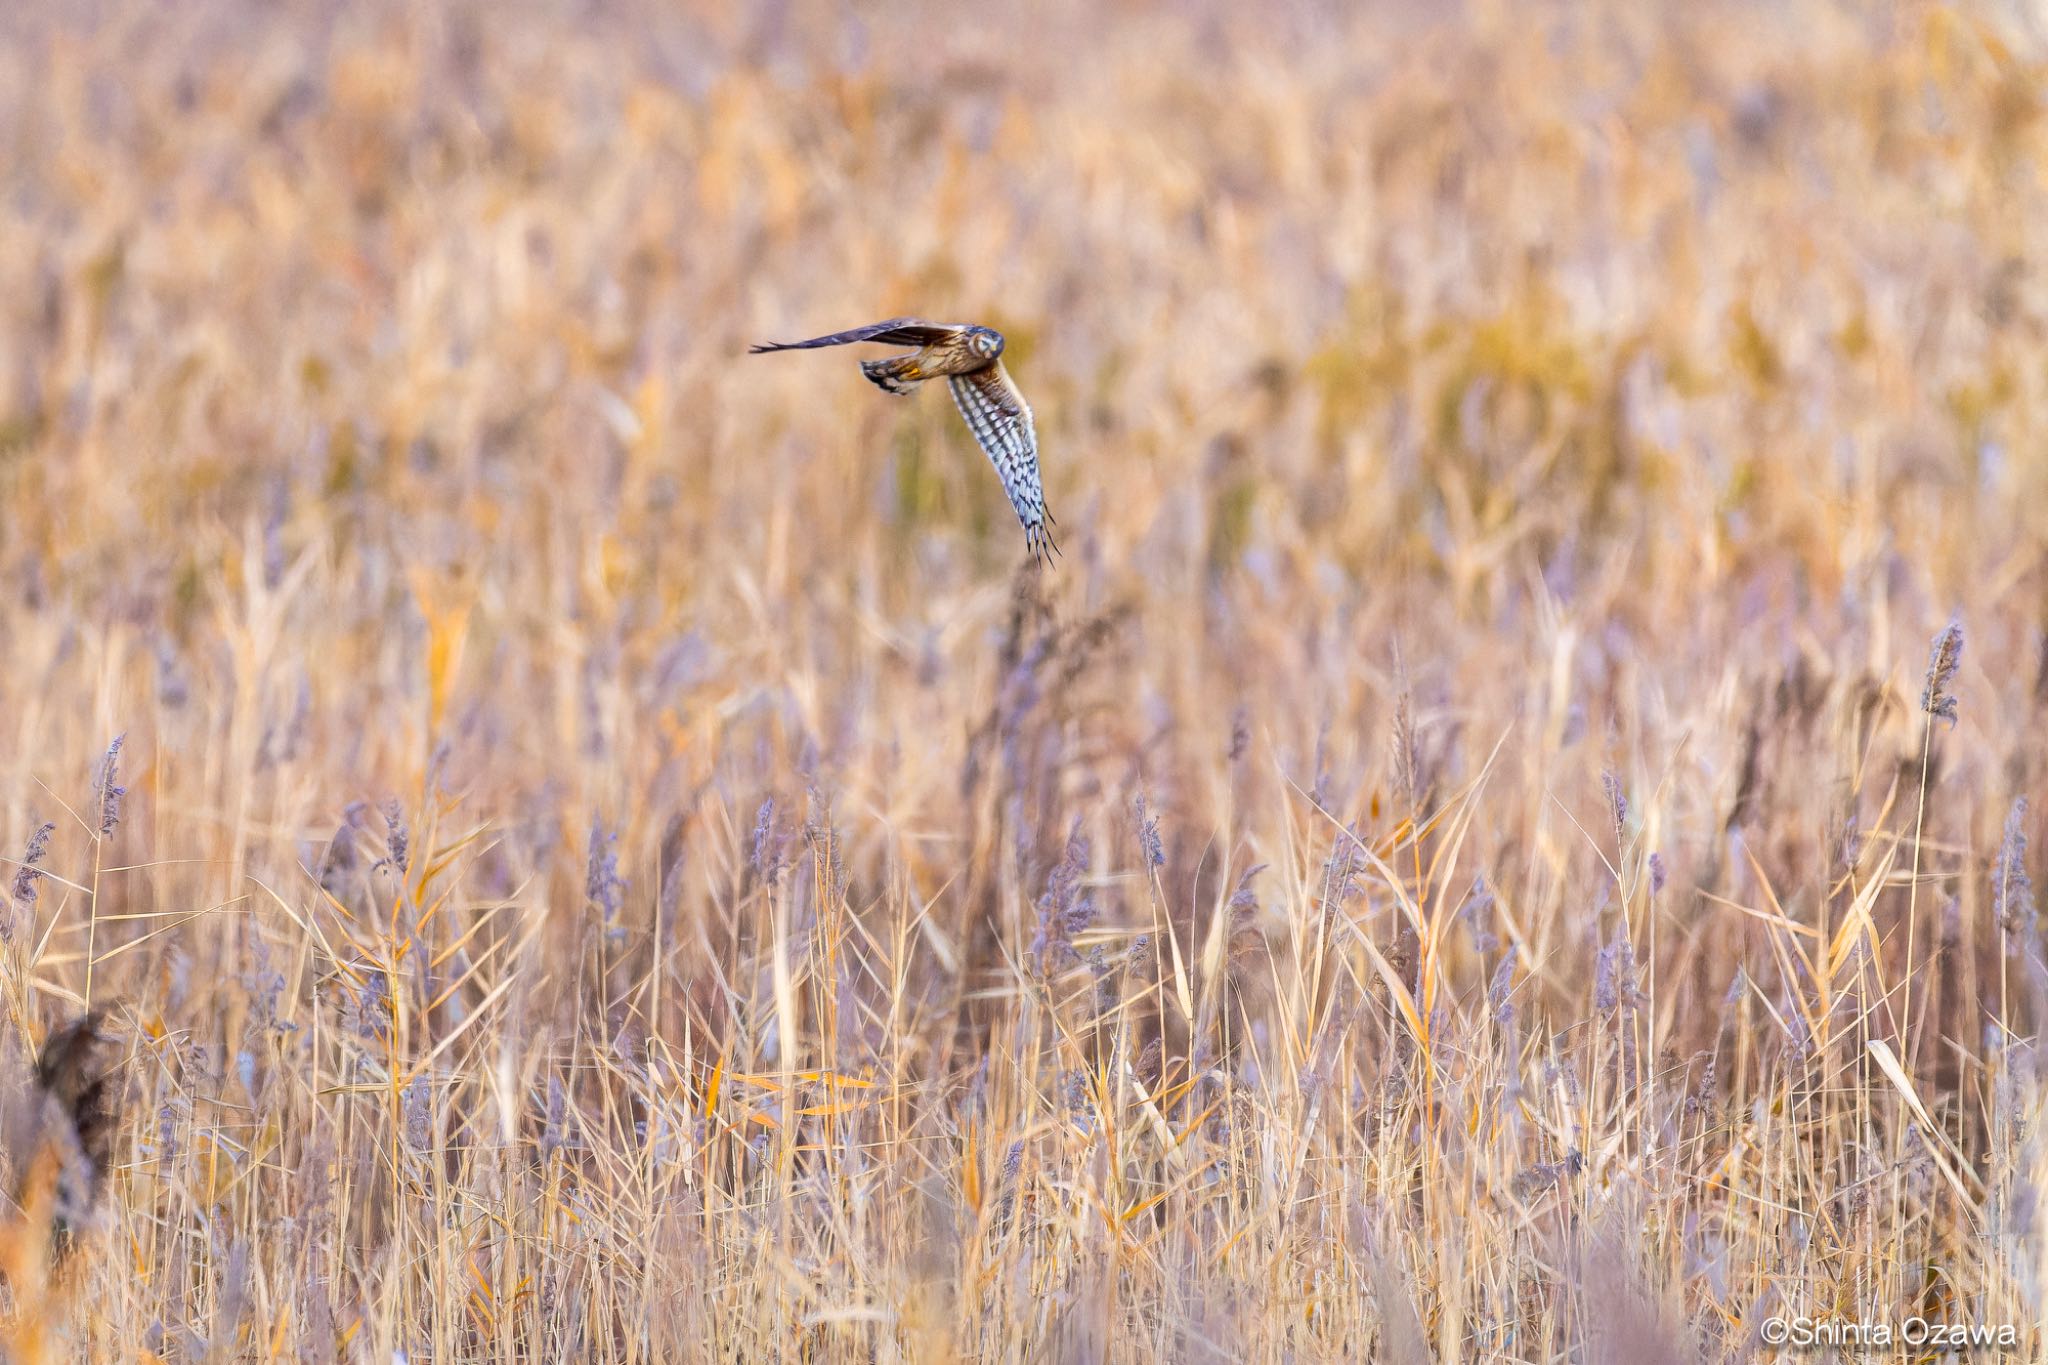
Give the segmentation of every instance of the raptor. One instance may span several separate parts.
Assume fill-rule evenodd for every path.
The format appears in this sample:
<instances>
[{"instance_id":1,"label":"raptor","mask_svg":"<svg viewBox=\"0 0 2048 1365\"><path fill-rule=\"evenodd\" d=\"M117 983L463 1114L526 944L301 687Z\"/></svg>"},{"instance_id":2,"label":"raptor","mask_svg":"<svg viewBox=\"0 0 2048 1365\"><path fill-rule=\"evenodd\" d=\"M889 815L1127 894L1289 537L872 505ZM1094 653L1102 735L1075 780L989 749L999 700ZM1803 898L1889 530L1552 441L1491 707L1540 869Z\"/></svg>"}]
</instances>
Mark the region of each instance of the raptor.
<instances>
[{"instance_id":1,"label":"raptor","mask_svg":"<svg viewBox=\"0 0 2048 1365\"><path fill-rule=\"evenodd\" d=\"M1045 562L1059 552L1048 527L1058 524L1046 508L1039 467L1037 443L1030 406L1000 360L1006 343L1000 332L982 325L936 323L911 318L896 318L803 341L754 345L749 353L812 349L867 342L918 348L911 353L861 362L863 375L890 394L908 395L928 380L944 378L967 425L991 461L1022 524L1031 553Z\"/></svg>"}]
</instances>

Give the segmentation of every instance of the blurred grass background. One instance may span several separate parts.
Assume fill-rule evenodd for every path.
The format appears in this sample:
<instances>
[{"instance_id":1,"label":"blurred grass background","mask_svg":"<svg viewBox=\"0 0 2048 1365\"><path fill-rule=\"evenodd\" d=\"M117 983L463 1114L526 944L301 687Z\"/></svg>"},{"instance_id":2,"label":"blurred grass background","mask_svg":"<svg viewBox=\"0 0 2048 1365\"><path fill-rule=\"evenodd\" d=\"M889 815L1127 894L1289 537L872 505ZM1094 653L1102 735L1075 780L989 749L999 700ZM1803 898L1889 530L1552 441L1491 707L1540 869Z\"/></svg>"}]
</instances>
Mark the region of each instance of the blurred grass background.
<instances>
[{"instance_id":1,"label":"blurred grass background","mask_svg":"<svg viewBox=\"0 0 2048 1365\"><path fill-rule=\"evenodd\" d=\"M17 1052L88 998L115 1007L131 1075L112 1197L70 1299L16 1303L7 1341L21 1359L1746 1359L1768 1315L2015 1323L2036 1351L2048 1274L2038 1032L2048 1000L2026 845L2043 834L2048 645L2042 26L2001 6L1151 4L338 4L88 2L0 16L0 828L9 853L56 826L5 907L7 1044ZM985 461L943 398L883 399L841 353L743 360L744 348L905 313L996 325L1033 407L1067 558L1041 578ZM1930 639L1963 626L1954 723L1922 708Z\"/></svg>"}]
</instances>

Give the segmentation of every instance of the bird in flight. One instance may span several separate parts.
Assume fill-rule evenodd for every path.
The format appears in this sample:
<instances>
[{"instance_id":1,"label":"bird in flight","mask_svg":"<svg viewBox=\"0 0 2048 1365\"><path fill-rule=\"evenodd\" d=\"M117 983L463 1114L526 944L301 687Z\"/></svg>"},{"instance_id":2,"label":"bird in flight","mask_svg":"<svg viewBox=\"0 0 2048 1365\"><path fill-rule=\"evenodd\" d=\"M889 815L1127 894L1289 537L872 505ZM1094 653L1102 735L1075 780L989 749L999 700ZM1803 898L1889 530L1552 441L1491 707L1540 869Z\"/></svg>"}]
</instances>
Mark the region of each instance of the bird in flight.
<instances>
[{"instance_id":1,"label":"bird in flight","mask_svg":"<svg viewBox=\"0 0 2048 1365\"><path fill-rule=\"evenodd\" d=\"M1047 562L1059 552L1047 526L1057 523L1046 509L1039 469L1037 445L1030 406L999 360L1005 344L1002 334L986 326L934 323L908 318L898 318L795 343L754 345L749 353L818 348L864 342L918 347L914 353L860 362L863 375L890 394L908 395L929 379L944 378L969 429L992 462L1023 527L1031 554Z\"/></svg>"}]
</instances>

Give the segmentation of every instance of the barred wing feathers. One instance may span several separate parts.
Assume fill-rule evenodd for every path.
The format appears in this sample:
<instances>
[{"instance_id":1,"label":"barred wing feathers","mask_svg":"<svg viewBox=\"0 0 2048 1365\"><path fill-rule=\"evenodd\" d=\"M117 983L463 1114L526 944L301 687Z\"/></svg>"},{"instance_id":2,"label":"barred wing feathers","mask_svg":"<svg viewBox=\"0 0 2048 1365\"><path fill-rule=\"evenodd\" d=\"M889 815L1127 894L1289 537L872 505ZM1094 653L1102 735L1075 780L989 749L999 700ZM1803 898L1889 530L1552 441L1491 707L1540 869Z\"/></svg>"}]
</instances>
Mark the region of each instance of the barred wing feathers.
<instances>
[{"instance_id":1,"label":"barred wing feathers","mask_svg":"<svg viewBox=\"0 0 2048 1365\"><path fill-rule=\"evenodd\" d=\"M1050 517L1045 504L1039 468L1037 445L1030 407L999 361L978 370L948 378L949 388L968 427L990 459L1023 526L1030 550L1044 559L1059 550L1047 528Z\"/></svg>"}]
</instances>

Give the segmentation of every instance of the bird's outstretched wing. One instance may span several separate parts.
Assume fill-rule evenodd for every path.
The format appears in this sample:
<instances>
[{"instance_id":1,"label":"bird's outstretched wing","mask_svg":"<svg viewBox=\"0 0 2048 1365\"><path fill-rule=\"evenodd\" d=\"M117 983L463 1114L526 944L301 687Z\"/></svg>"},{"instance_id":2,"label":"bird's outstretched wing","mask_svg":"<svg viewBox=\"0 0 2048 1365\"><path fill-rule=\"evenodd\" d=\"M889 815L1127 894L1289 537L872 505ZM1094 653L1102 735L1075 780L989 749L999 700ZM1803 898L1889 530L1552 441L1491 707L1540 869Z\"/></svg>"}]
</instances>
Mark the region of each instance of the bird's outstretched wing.
<instances>
[{"instance_id":1,"label":"bird's outstretched wing","mask_svg":"<svg viewBox=\"0 0 2048 1365\"><path fill-rule=\"evenodd\" d=\"M812 349L863 342L904 345L929 346L957 335L966 329L962 326L928 322L911 318L896 318L828 335L792 343L768 343L751 346L749 353L754 354L797 349Z\"/></svg>"},{"instance_id":2,"label":"bird's outstretched wing","mask_svg":"<svg viewBox=\"0 0 2048 1365\"><path fill-rule=\"evenodd\" d=\"M1045 506L1032 413L1021 393L999 361L967 374L951 376L947 383L967 425L992 462L1026 532L1027 543L1034 555L1047 560L1059 551L1047 528L1052 519Z\"/></svg>"}]
</instances>

